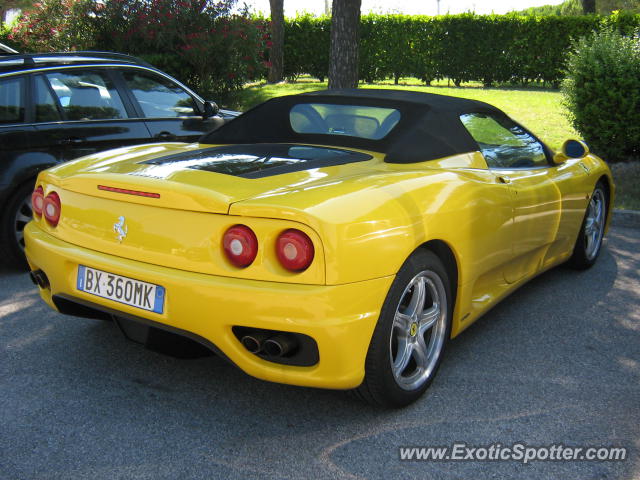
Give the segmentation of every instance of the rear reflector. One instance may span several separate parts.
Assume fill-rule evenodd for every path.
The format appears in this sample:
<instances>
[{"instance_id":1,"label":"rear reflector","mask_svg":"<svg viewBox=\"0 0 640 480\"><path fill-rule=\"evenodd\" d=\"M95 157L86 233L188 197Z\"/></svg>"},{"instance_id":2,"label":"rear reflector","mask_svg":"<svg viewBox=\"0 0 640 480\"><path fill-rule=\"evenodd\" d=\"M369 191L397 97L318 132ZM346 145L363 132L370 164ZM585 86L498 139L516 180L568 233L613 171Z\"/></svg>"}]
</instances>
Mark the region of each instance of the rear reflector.
<instances>
[{"instance_id":1,"label":"rear reflector","mask_svg":"<svg viewBox=\"0 0 640 480\"><path fill-rule=\"evenodd\" d=\"M145 192L119 188L106 186L102 185L98 185L98 189L101 190L116 193L126 194L140 196L150 198L160 198L160 193Z\"/></svg>"}]
</instances>

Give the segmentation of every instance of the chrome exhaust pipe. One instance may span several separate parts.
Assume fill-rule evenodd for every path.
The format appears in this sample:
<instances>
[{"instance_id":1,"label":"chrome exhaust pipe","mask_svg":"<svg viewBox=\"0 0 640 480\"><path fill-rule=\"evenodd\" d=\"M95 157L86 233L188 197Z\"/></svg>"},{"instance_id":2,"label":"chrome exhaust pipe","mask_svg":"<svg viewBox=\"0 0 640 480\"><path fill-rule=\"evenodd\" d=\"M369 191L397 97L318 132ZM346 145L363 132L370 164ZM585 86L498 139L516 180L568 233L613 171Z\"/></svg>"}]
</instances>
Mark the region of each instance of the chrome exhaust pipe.
<instances>
[{"instance_id":1,"label":"chrome exhaust pipe","mask_svg":"<svg viewBox=\"0 0 640 480\"><path fill-rule=\"evenodd\" d=\"M297 342L293 337L281 334L270 338L265 341L262 348L264 353L273 357L280 357L288 354L297 348Z\"/></svg>"},{"instance_id":2,"label":"chrome exhaust pipe","mask_svg":"<svg viewBox=\"0 0 640 480\"><path fill-rule=\"evenodd\" d=\"M258 332L254 332L256 333L246 335L241 338L241 342L244 347L250 352L254 354L260 353L263 349L264 344L266 339L268 338L266 334Z\"/></svg>"}]
</instances>

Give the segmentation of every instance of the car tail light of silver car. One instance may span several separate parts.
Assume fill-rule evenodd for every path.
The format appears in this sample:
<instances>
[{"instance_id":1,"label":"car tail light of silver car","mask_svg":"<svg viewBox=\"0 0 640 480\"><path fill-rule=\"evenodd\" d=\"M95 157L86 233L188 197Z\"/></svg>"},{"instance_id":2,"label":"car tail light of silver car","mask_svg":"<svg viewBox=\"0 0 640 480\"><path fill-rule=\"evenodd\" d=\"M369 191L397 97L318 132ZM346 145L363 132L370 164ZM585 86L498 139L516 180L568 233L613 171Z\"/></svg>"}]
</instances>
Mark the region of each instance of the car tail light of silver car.
<instances>
[{"instance_id":1,"label":"car tail light of silver car","mask_svg":"<svg viewBox=\"0 0 640 480\"><path fill-rule=\"evenodd\" d=\"M229 228L225 233L223 237L223 247L226 255L230 262L237 267L242 268L249 266L254 260L257 254L258 248L258 242L255 233L248 227L244 225L236 225Z\"/></svg>"},{"instance_id":2,"label":"car tail light of silver car","mask_svg":"<svg viewBox=\"0 0 640 480\"><path fill-rule=\"evenodd\" d=\"M295 272L301 271L307 269L312 263L314 256L314 248L313 243L309 237L302 231L294 229L288 229L280 234L276 242L276 252L278 259L283 267L288 270Z\"/></svg>"},{"instance_id":3,"label":"car tail light of silver car","mask_svg":"<svg viewBox=\"0 0 640 480\"><path fill-rule=\"evenodd\" d=\"M53 227L57 226L60 219L61 211L61 202L59 197L56 192L51 192L44 198L43 207L43 213L45 218L49 224Z\"/></svg>"},{"instance_id":4,"label":"car tail light of silver car","mask_svg":"<svg viewBox=\"0 0 640 480\"><path fill-rule=\"evenodd\" d=\"M31 197L32 207L33 213L38 216L42 216L44 205L44 192L42 186L38 186L33 192Z\"/></svg>"}]
</instances>

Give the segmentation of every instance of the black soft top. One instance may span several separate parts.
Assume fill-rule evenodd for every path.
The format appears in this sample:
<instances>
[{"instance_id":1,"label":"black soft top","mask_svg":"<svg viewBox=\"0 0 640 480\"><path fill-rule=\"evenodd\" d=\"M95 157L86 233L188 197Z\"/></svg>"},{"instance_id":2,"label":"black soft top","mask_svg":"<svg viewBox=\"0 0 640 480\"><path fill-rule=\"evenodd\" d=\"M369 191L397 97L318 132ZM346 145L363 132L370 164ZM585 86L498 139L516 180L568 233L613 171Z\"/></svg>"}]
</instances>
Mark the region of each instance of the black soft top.
<instances>
[{"instance_id":1,"label":"black soft top","mask_svg":"<svg viewBox=\"0 0 640 480\"><path fill-rule=\"evenodd\" d=\"M341 89L327 90L274 98L259 105L214 131L202 137L200 143L217 144L279 143L302 143L362 149L386 154L385 163L415 163L479 150L478 145L460 121L460 115L467 113L490 113L500 116L505 116L499 109L482 102L454 97L413 91L376 89ZM401 115L400 120L388 135L379 140L331 134L297 133L290 127L289 112L294 105L307 103L317 103L372 106L398 109Z\"/></svg>"}]
</instances>

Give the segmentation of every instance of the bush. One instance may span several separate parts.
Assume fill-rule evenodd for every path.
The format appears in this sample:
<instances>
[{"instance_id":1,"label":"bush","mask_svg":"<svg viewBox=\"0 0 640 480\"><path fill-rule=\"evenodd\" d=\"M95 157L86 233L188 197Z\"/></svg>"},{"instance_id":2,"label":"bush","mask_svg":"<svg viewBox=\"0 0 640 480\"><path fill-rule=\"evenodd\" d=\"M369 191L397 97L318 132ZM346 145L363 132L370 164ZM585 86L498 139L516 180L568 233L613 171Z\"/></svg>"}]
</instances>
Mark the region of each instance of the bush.
<instances>
[{"instance_id":1,"label":"bush","mask_svg":"<svg viewBox=\"0 0 640 480\"><path fill-rule=\"evenodd\" d=\"M107 0L99 2L92 0L42 0L23 13L10 35L20 46L21 51L39 52L77 50L100 50L120 52L141 57L189 85L205 97L223 100L228 93L241 88L247 81L262 77L265 71L268 39L265 22L248 18L246 14L232 14L233 0Z\"/></svg>"},{"instance_id":2,"label":"bush","mask_svg":"<svg viewBox=\"0 0 640 480\"><path fill-rule=\"evenodd\" d=\"M20 42L15 41L13 38L13 34L11 28L6 25L0 27L0 43L10 47L19 51L22 47Z\"/></svg>"},{"instance_id":3,"label":"bush","mask_svg":"<svg viewBox=\"0 0 640 480\"><path fill-rule=\"evenodd\" d=\"M103 4L96 3L92 23L97 48L122 52L139 56L188 84L202 95L220 100L230 92L241 88L248 81L262 76L265 70L266 48L268 40L264 22L250 20L244 15L231 15L234 0L213 1L208 0L110 0Z\"/></svg>"},{"instance_id":4,"label":"bush","mask_svg":"<svg viewBox=\"0 0 640 480\"><path fill-rule=\"evenodd\" d=\"M563 84L563 94L574 126L588 143L593 151L609 161L617 161L640 157L640 31L633 37L626 37L609 28L580 39L574 44L574 51L569 54L567 64L567 77Z\"/></svg>"},{"instance_id":5,"label":"bush","mask_svg":"<svg viewBox=\"0 0 640 480\"><path fill-rule=\"evenodd\" d=\"M92 36L87 18L94 4L89 0L44 0L40 2L34 3L32 7L24 11L8 36L19 51L36 52L82 50L92 46Z\"/></svg>"}]
</instances>

